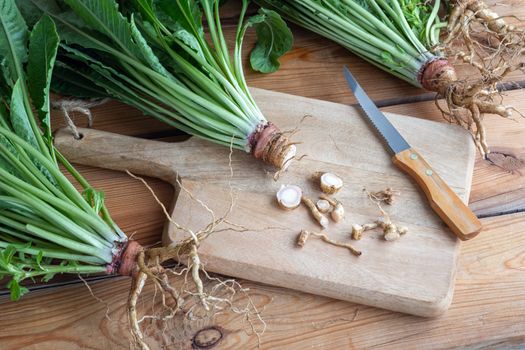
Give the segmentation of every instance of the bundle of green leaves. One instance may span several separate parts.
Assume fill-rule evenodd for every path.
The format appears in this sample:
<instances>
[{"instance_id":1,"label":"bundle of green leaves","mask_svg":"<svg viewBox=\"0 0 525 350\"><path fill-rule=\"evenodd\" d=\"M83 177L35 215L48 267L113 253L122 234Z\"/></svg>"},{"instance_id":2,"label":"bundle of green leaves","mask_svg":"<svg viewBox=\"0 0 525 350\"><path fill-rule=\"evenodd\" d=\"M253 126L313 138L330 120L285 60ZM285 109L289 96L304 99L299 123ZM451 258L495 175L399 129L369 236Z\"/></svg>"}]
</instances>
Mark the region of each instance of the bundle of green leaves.
<instances>
[{"instance_id":1,"label":"bundle of green leaves","mask_svg":"<svg viewBox=\"0 0 525 350\"><path fill-rule=\"evenodd\" d=\"M440 55L429 51L439 43L439 32L446 24L437 16L442 1L438 0L433 3L417 0L397 0L393 1L381 0L298 0L256 0L259 5L274 10L291 21L328 38L340 44L371 63L416 86L422 86L420 74L421 69L430 62L437 60Z\"/></svg>"},{"instance_id":2,"label":"bundle of green leaves","mask_svg":"<svg viewBox=\"0 0 525 350\"><path fill-rule=\"evenodd\" d=\"M257 15L245 20L249 0L243 0L233 48L233 55L230 55L219 17L220 0L141 0L123 1L119 4L114 0L20 0L26 18L30 20L44 13L53 18L63 39L55 72L53 86L59 93L81 97L109 96L135 107L143 112L185 132L222 145L246 151L279 168L283 168L295 154L295 148L275 125L267 121L250 94L244 77L241 53L243 39L248 28L254 27L260 39L251 56L252 67L263 72L275 71L279 65L277 58L290 49L292 44L291 33L282 19L273 11L261 9ZM206 22L207 32L203 23L203 17Z\"/></svg>"},{"instance_id":3,"label":"bundle of green leaves","mask_svg":"<svg viewBox=\"0 0 525 350\"><path fill-rule=\"evenodd\" d=\"M53 21L47 16L40 18L30 32L14 0L0 0L0 219L0 279L6 282L13 300L17 300L29 290L20 284L25 280L40 280L47 282L56 274L68 273L73 274L116 273L120 255L129 240L112 220L104 204L104 196L89 185L86 181L53 146L50 123L50 103L49 94L51 77L59 42L59 38ZM83 191L79 192L61 171L61 166L76 179Z\"/></svg>"},{"instance_id":4,"label":"bundle of green leaves","mask_svg":"<svg viewBox=\"0 0 525 350\"><path fill-rule=\"evenodd\" d=\"M523 61L525 32L507 23L490 9L482 0L434 0L430 1L412 0L255 0L260 5L273 10L291 21L338 43L374 65L414 85L436 93L446 101L446 107L439 106L445 119L458 124L471 131L482 155L489 154L482 114L494 114L507 118L511 116L512 107L501 105L496 84L512 71L523 68ZM473 66L479 73L462 78L458 77L452 61L457 59ZM445 27L447 36L441 35ZM448 13L448 18L442 15Z\"/></svg>"}]
</instances>

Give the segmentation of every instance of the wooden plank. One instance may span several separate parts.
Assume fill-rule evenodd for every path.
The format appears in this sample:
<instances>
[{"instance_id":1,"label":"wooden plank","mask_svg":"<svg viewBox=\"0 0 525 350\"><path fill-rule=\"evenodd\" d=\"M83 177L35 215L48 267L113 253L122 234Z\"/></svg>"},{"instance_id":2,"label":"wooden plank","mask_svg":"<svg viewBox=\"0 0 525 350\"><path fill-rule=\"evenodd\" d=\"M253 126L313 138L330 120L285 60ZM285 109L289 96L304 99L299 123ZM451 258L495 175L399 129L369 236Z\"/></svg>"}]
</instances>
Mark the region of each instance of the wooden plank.
<instances>
[{"instance_id":1,"label":"wooden plank","mask_svg":"<svg viewBox=\"0 0 525 350\"><path fill-rule=\"evenodd\" d=\"M428 347L443 348L473 344L471 348L523 348L525 341L523 329L522 271L523 241L516 239L524 236L522 216L513 216L507 225L506 218L483 221L489 225L490 240L481 237L464 245L464 255L471 263L463 263L453 308L445 318L438 322L426 321L380 310L270 287L245 283L252 288L259 306L263 306L273 298L273 303L265 309L266 320L270 322L268 345L283 343L293 349L318 345L323 348L351 348L356 332L358 339L354 347L362 348L387 334L386 345L369 346L379 348L401 348L400 342L408 348L417 348L426 343L425 336L430 338ZM0 347L10 349L61 349L90 348L97 349L120 348L115 342L105 340L107 335L129 349L124 327L126 320L121 307L117 317L117 324L112 326L104 319L105 307L93 300L83 286L73 286L64 289L43 291L19 303L3 304L0 319ZM330 81L343 62L352 64L352 55L318 37L311 46L305 43L306 50L291 52L299 56L283 67L291 74L259 83L259 79L268 78L248 71L250 85L338 101L348 97L338 94L345 85L330 85ZM123 192L112 193L111 188L107 188L110 207L120 225L133 230L136 214L150 210L148 225L138 227L136 237L150 236L144 243L153 243L158 240L158 233L164 219L146 190L140 184L132 197ZM510 175L501 176L488 167L489 171L477 174L474 180L483 178L483 186L474 186L473 197L481 190L491 191L480 197L489 213L492 209L501 210L499 203L504 200L510 205L521 206L522 199L519 195L519 180L513 186ZM136 136L166 130L166 126L141 117L140 112L115 104L112 119L97 118L95 126ZM95 292L117 307L123 305L129 281L116 279L95 284ZM391 100L403 95L408 85L403 83L394 88L376 82L391 78L381 71L376 80L365 80L367 89L376 99ZM296 63L306 64L321 55L319 47L326 46L333 51L324 63L320 57L317 62L326 72L313 79L307 75L300 75ZM126 176L108 171L81 168L92 182L98 177L110 176L126 190L138 184ZM503 9L500 13L515 14L525 19L525 8L519 0L487 0ZM240 327L231 326L222 348L238 348L235 342L242 340L255 344L255 339L245 336ZM497 127L490 133L499 135L513 147L520 142L522 133L518 129ZM133 199L133 213L115 213L118 207ZM171 191L170 186L164 183L155 183L154 189L162 194ZM352 319L356 308L360 310L352 327L346 319ZM496 194L504 190L508 179L509 191L500 196ZM363 67L375 74L375 69L363 63ZM366 79L367 71L363 70L358 76ZM190 330L185 335L187 341L193 334ZM326 92L329 85L334 97ZM318 65L310 65L311 70L316 70ZM302 84L308 92L301 93ZM147 289L151 299L153 290ZM105 185L96 183L97 188ZM479 258L478 251L484 252ZM307 52L311 47L312 55Z\"/></svg>"},{"instance_id":2,"label":"wooden plank","mask_svg":"<svg viewBox=\"0 0 525 350\"><path fill-rule=\"evenodd\" d=\"M525 268L525 215L515 215L483 220L486 230L476 239L463 244L455 294L452 308L441 318L425 319L283 289L242 281L244 286L250 288L250 297L261 311L268 328L262 338L262 349L302 349L306 348L325 349L413 349L417 348L436 349L461 347L498 349L521 348L525 346L525 304L523 272ZM125 304L130 281L124 278L113 278L106 281L91 283L92 292L109 305L108 320L106 316L106 305L95 300L83 285L38 291L16 303L1 299L0 330L0 342L3 350L26 349L52 350L71 349L124 349L130 346L129 335L126 328ZM224 337L218 349L256 349L257 340L255 336L247 334L243 317L228 313L214 319L205 319L184 327L179 318L168 326L166 339L173 348L191 350L191 339L198 330L211 326L221 327ZM150 308L153 302L154 288L148 284L141 300L141 306ZM150 329L149 334L154 349L159 348L161 333L158 327ZM161 301L157 296L156 307ZM241 297L239 304L247 300ZM179 283L172 277L172 283Z\"/></svg>"},{"instance_id":3,"label":"wooden plank","mask_svg":"<svg viewBox=\"0 0 525 350\"><path fill-rule=\"evenodd\" d=\"M391 157L355 108L338 104L254 88L253 93L265 114L285 131L300 125L298 152L309 156L291 166L278 182L272 181L262 163L241 151L231 155L236 202L229 219L251 231L239 237L229 226L221 226L217 229L230 229L205 241L201 248L202 259L208 262L208 270L241 278L257 277L257 281L424 316L433 316L446 310L450 303L459 244L431 209L421 189L392 163ZM83 129L85 137L79 141L59 132L54 143L70 161L119 170L128 169L139 174L155 176L174 183L177 174L192 194L201 200L217 214L227 212L230 206L229 185L228 149L195 138L177 144L149 141ZM316 199L320 192L319 187L310 180L315 171L327 171L337 173L346 184L336 197L343 202L348 215L345 222L330 225L326 233L340 241L348 241L352 223L374 222L380 213L362 192L363 187L375 191L390 186L403 193L398 205L388 210L394 223L408 227L414 238L390 244L372 234L353 244L365 252L361 258L349 257L348 251L336 248L329 249L319 241L310 243L302 250L294 249L294 241L302 228L315 232L320 229L304 206L292 213L281 210L274 204L276 191L283 184L299 185L307 196ZM457 202L468 199L475 150L469 135L461 128L414 118L392 115L391 120L412 146L422 154L459 197ZM182 193L177 200L172 219L178 224L196 231L208 225L210 218L201 205ZM166 245L182 238L184 233L171 224L164 241ZM437 148L427 142L430 135L438 136L447 146ZM322 260L312 263L312 254L325 256ZM264 251L252 252L254 246L266 247ZM412 269L400 269L408 264Z\"/></svg>"},{"instance_id":4,"label":"wooden plank","mask_svg":"<svg viewBox=\"0 0 525 350\"><path fill-rule=\"evenodd\" d=\"M363 87L373 99L380 103L384 101L390 104L405 103L407 99L427 94L424 90L416 88L371 65L340 46L320 36L292 24L295 42L293 50L283 57L281 68L278 72L270 74L261 74L251 70L248 63L248 55L255 41L254 31L249 31L245 41L244 62L246 77L250 86L334 102L355 104L356 100L349 91L345 80L341 73L343 65L348 65ZM95 128L130 135L151 135L157 132L171 129L157 121L145 122L141 112L124 108L119 103L111 102L101 107L92 109L96 119ZM503 16L513 15L525 19L525 6L521 6L521 0L508 0L504 1L490 0L488 3ZM238 5L232 2L223 11L224 30L229 42L233 42L237 21ZM457 68L465 77L473 72L463 64ZM508 80L524 81L525 77L522 73L516 72ZM77 117L78 125L85 125L81 118ZM255 7L250 13L256 12Z\"/></svg>"},{"instance_id":5,"label":"wooden plank","mask_svg":"<svg viewBox=\"0 0 525 350\"><path fill-rule=\"evenodd\" d=\"M264 75L256 73L250 70L247 64L245 70L249 84L256 87L341 103L356 103L355 99L348 91L347 84L341 73L343 66L347 64L365 90L376 101L386 100L397 103L403 103L407 98L425 94L424 90L416 88L405 82L373 66L331 41L292 24L291 26L294 36L294 48L281 59L281 69L275 73ZM491 0L486 3L502 16L514 16L525 19L525 8L521 0ZM459 77L471 77L476 71L467 64L460 63L456 66ZM254 32L249 31L245 43L245 51L249 51L255 40ZM506 81L520 81L525 80L524 74L518 71L507 77ZM231 33L233 28L228 28L227 33Z\"/></svg>"},{"instance_id":6,"label":"wooden plank","mask_svg":"<svg viewBox=\"0 0 525 350\"><path fill-rule=\"evenodd\" d=\"M525 171L507 172L478 157L475 166L473 185L470 202L473 209L479 215L492 215L508 211L517 210L525 208L525 199L523 187L525 186ZM95 108L93 112L96 117L94 128L134 136L141 135L163 135L159 132L172 130L163 124L144 116L140 112L112 100L106 105ZM514 120L508 120L495 116L486 116L485 121L489 142L493 151L507 153L525 160L525 147L522 141L525 134L525 120L515 113ZM444 122L440 113L433 101L397 105L382 108L382 110L394 113L404 114L420 118ZM504 104L514 106L517 110L525 114L524 90L513 90L505 93ZM57 117L56 127L63 125ZM127 118L122 118L123 114Z\"/></svg>"}]
</instances>

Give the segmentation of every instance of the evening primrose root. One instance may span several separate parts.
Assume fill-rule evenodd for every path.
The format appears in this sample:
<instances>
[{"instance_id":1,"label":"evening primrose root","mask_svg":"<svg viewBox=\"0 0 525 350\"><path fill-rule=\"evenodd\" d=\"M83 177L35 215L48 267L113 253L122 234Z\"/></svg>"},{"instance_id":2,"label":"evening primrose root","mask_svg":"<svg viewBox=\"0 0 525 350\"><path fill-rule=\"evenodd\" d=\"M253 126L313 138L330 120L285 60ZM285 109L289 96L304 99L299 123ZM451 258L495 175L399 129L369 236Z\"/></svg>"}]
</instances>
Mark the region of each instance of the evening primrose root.
<instances>
[{"instance_id":1,"label":"evening primrose root","mask_svg":"<svg viewBox=\"0 0 525 350\"><path fill-rule=\"evenodd\" d=\"M393 189L389 187L385 189L380 191L374 192L369 193L368 195L375 201L379 203L383 203L387 205L392 205L394 201L395 197L400 195L400 192Z\"/></svg>"},{"instance_id":2,"label":"evening primrose root","mask_svg":"<svg viewBox=\"0 0 525 350\"><path fill-rule=\"evenodd\" d=\"M514 108L500 104L501 96L496 85L513 71L524 71L525 37L525 31L507 23L505 19L494 12L482 0L456 0L449 17L447 28L447 34L439 48L447 56L456 58L474 67L478 70L480 78L476 80L461 81L451 75L450 84L446 82L433 84L438 92L445 98L447 105L447 110L442 110L445 119L467 128L473 133L476 144L480 150L482 155L486 157L490 152L483 120L484 114L492 114L507 118L511 118Z\"/></svg>"},{"instance_id":3,"label":"evening primrose root","mask_svg":"<svg viewBox=\"0 0 525 350\"><path fill-rule=\"evenodd\" d=\"M150 190L169 221L173 223L176 229L187 234L187 238L179 242L166 247L144 249L138 243L131 241L123 252L119 271L120 275L129 275L133 277L132 287L128 301L128 313L132 335L138 348L145 350L149 349L141 324L146 320L154 320L165 324L177 317L181 318L184 322L192 322L198 313L212 318L215 313L226 310L239 314L248 319L252 330L256 334L258 339L264 331L266 324L262 319L259 312L247 294L247 290L233 279L225 280L211 276L204 270L204 265L199 255L199 248L202 242L215 232L219 225L224 224L231 226L231 230L237 231L246 229L230 223L227 219L233 208L233 195L230 191L232 201L229 208L223 217L218 218L211 212L213 218L211 223L201 230L196 232L181 226L170 217L165 207L155 195L148 184L142 179L128 172L132 177L141 181ZM138 316L137 304L143 288L148 280L152 282L161 295L163 308L161 314ZM179 277L179 281L184 281L178 289L171 285L168 278L169 274ZM234 305L238 297L246 297L249 301L248 305L242 309ZM209 212L209 208L199 201L177 180L181 189L200 204ZM166 268L162 264L171 260L181 263L174 268ZM254 320L263 326L258 328L253 324Z\"/></svg>"},{"instance_id":4,"label":"evening primrose root","mask_svg":"<svg viewBox=\"0 0 525 350\"><path fill-rule=\"evenodd\" d=\"M341 178L335 174L327 172L315 172L312 177L314 181L318 183L319 186L323 193L328 194L334 194L338 192L343 186L343 182Z\"/></svg>"},{"instance_id":5,"label":"evening primrose root","mask_svg":"<svg viewBox=\"0 0 525 350\"><path fill-rule=\"evenodd\" d=\"M354 224L352 227L351 237L355 240L360 240L365 231L373 230L380 227L383 231L383 238L387 241L395 241L408 232L408 228L394 224L391 220L389 214L383 209L381 204L392 205L394 198L394 196L399 195L399 192L388 187L387 189L375 192L370 192L365 189L364 190L370 200L377 206L383 216L371 223L367 223L362 225Z\"/></svg>"},{"instance_id":6,"label":"evening primrose root","mask_svg":"<svg viewBox=\"0 0 525 350\"><path fill-rule=\"evenodd\" d=\"M302 201L307 208L309 209L311 214L323 229L327 228L329 224L328 218L319 211L316 206L311 199L304 197L303 196Z\"/></svg>"},{"instance_id":7,"label":"evening primrose root","mask_svg":"<svg viewBox=\"0 0 525 350\"><path fill-rule=\"evenodd\" d=\"M364 225L354 224L352 228L351 236L353 240L360 240L364 232L378 228L381 228L383 231L383 238L387 241L395 241L408 232L408 228L402 227L396 225L391 222L379 219L373 223L363 224Z\"/></svg>"},{"instance_id":8,"label":"evening primrose root","mask_svg":"<svg viewBox=\"0 0 525 350\"><path fill-rule=\"evenodd\" d=\"M360 240L362 238L362 234L366 231L376 229L378 226L378 224L374 222L375 223L370 223L362 225L356 224L353 225L351 235L352 239L356 240Z\"/></svg>"},{"instance_id":9,"label":"evening primrose root","mask_svg":"<svg viewBox=\"0 0 525 350\"><path fill-rule=\"evenodd\" d=\"M326 201L330 203L331 206L333 206L333 209L330 214L332 219L337 223L341 222L344 219L345 213L342 203L334 199L323 194L319 197Z\"/></svg>"},{"instance_id":10,"label":"evening primrose root","mask_svg":"<svg viewBox=\"0 0 525 350\"><path fill-rule=\"evenodd\" d=\"M296 208L300 205L302 198L302 191L300 187L293 185L282 185L276 195L277 202L282 209L288 210L292 210Z\"/></svg>"},{"instance_id":11,"label":"evening primrose root","mask_svg":"<svg viewBox=\"0 0 525 350\"><path fill-rule=\"evenodd\" d=\"M387 221L377 220L377 225L383 229L383 238L387 241L394 241L399 240L400 236L404 235L408 232L408 228L396 225L389 221Z\"/></svg>"},{"instance_id":12,"label":"evening primrose root","mask_svg":"<svg viewBox=\"0 0 525 350\"><path fill-rule=\"evenodd\" d=\"M321 199L316 202L316 206L319 211L324 214L328 213L332 208L332 207L329 201L324 199Z\"/></svg>"},{"instance_id":13,"label":"evening primrose root","mask_svg":"<svg viewBox=\"0 0 525 350\"><path fill-rule=\"evenodd\" d=\"M349 250L352 254L356 256L361 256L362 252L354 248L351 244L339 242L331 239L325 234L313 232L312 231L302 230L298 236L296 243L298 247L304 247L309 237L312 236L318 238L327 243L332 245L345 248Z\"/></svg>"}]
</instances>

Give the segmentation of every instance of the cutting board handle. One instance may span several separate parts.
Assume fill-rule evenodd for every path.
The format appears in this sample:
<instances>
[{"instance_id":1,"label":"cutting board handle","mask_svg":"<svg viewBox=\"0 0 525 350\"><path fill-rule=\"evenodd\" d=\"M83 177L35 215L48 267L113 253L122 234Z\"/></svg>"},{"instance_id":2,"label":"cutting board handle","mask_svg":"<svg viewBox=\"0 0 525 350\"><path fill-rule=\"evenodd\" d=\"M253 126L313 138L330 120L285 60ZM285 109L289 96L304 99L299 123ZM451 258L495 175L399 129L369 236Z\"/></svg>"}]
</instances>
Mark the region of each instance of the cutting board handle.
<instances>
[{"instance_id":1,"label":"cutting board handle","mask_svg":"<svg viewBox=\"0 0 525 350\"><path fill-rule=\"evenodd\" d=\"M432 208L448 226L456 236L462 240L468 240L478 235L482 228L481 222L470 209L458 196L439 176L424 159L419 153L412 149L408 149L395 155L393 159L394 164L412 177L424 191L429 201Z\"/></svg>"},{"instance_id":2,"label":"cutting board handle","mask_svg":"<svg viewBox=\"0 0 525 350\"><path fill-rule=\"evenodd\" d=\"M148 140L92 129L78 128L82 138L78 140L74 138L68 129L60 129L55 135L55 146L70 162L120 171L128 170L133 173L143 175L156 177L171 183L175 184L177 174L176 169L182 169L185 159L186 152L180 151L177 143L170 143Z\"/></svg>"}]
</instances>

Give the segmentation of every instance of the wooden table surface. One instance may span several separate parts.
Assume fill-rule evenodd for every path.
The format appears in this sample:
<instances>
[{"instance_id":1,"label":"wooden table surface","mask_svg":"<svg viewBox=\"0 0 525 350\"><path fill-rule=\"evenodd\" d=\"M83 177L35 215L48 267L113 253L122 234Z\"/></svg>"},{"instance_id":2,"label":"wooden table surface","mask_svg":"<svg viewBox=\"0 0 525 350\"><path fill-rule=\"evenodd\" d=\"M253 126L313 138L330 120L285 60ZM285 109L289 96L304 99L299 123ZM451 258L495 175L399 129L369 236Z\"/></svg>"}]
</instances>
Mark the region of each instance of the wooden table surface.
<instances>
[{"instance_id":1,"label":"wooden table surface","mask_svg":"<svg viewBox=\"0 0 525 350\"><path fill-rule=\"evenodd\" d=\"M453 305L444 316L434 319L425 319L241 280L261 313L268 327L261 340L262 349L437 349L448 348L487 349L525 349L525 214L525 170L509 173L478 158L475 168L470 206L483 219L484 231L477 239L463 243ZM125 306L130 283L129 278L107 277L89 283L93 293L101 302L94 298L81 281L73 280L67 286L36 289L17 303L11 302L5 297L0 297L0 349L123 349L131 347L127 325ZM433 97L373 67L327 40L294 26L295 48L283 58L281 71L265 76L247 71L249 85L257 87L343 103L355 103L341 73L342 65L347 64L370 95L384 110L434 120L442 120L434 104ZM105 191L108 205L117 223L128 233L145 245L159 243L164 219L160 209L144 186L123 173L78 166L94 186ZM168 349L191 349L193 336L203 329L213 327L223 335L221 341L213 349L252 349L257 347L257 338L248 329L242 317L228 313L212 319L204 319L188 325L175 325L163 334L147 329L152 345L160 344L160 339L171 344ZM152 139L171 140L177 133L160 123L144 117L138 112L115 101L94 109L95 128ZM513 121L490 116L486 120L489 141L494 151L501 151L525 159L525 122L518 117ZM525 91L518 86L525 86L525 75L515 74L509 79L516 82L506 94L505 102L525 113ZM512 14L525 19L525 4L520 0L487 1L502 15ZM156 179L147 179L159 197L167 204L172 197L172 188ZM225 11L224 21L229 36L233 36L236 10L231 4ZM142 298L145 304L153 300L154 288L148 285ZM245 47L249 48L254 41L251 35ZM78 117L77 122L81 126L85 121Z\"/></svg>"}]
</instances>

